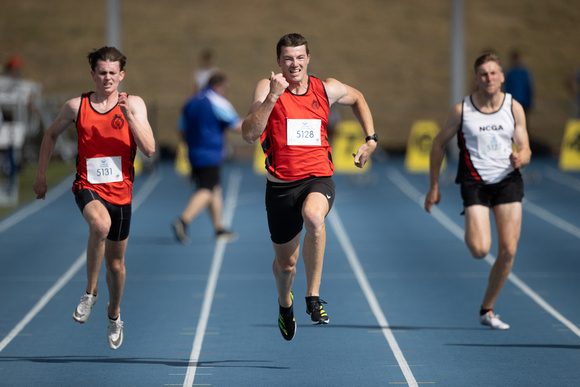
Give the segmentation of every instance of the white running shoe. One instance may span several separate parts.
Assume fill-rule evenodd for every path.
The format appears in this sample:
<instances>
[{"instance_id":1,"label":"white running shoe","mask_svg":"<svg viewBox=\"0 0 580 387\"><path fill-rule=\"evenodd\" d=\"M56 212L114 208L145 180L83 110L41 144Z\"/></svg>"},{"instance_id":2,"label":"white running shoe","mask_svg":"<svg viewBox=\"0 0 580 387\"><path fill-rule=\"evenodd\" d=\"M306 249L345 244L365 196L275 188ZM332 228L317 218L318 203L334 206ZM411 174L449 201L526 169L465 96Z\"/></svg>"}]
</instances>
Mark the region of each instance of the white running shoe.
<instances>
[{"instance_id":1,"label":"white running shoe","mask_svg":"<svg viewBox=\"0 0 580 387\"><path fill-rule=\"evenodd\" d=\"M92 308L96 303L98 298L98 295L86 294L81 297L81 301L73 313L73 319L78 322L82 324L86 322L90 315Z\"/></svg>"},{"instance_id":2,"label":"white running shoe","mask_svg":"<svg viewBox=\"0 0 580 387\"><path fill-rule=\"evenodd\" d=\"M187 234L187 225L179 218L172 223L172 225L176 239L180 241L183 245L188 245L192 242L191 241Z\"/></svg>"},{"instance_id":3,"label":"white running shoe","mask_svg":"<svg viewBox=\"0 0 580 387\"><path fill-rule=\"evenodd\" d=\"M511 327L509 325L503 322L499 319L500 315L495 315L491 310L484 315L480 315L479 319L481 324L484 325L489 326L493 329L500 330L507 330Z\"/></svg>"},{"instance_id":4,"label":"white running shoe","mask_svg":"<svg viewBox=\"0 0 580 387\"><path fill-rule=\"evenodd\" d=\"M121 319L120 313L116 320L108 319L107 335L107 339L109 346L112 350L118 349L121 345L123 340L123 327L124 323ZM108 310L108 303L107 305L107 312Z\"/></svg>"}]
</instances>

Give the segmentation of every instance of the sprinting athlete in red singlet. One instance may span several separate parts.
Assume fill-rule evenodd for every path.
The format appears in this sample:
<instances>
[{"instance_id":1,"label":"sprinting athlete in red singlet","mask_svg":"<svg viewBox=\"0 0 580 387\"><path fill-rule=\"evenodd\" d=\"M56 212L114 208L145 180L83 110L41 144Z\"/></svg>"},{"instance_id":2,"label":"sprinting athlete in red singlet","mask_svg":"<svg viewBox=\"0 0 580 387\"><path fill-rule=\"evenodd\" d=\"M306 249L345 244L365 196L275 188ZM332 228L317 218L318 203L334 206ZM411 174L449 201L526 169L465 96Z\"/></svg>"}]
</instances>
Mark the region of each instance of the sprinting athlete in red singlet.
<instances>
[{"instance_id":1,"label":"sprinting athlete in red singlet","mask_svg":"<svg viewBox=\"0 0 580 387\"><path fill-rule=\"evenodd\" d=\"M72 317L80 323L85 323L98 297L98 282L101 262L105 258L109 294L107 340L111 349L118 349L123 339L123 323L120 317L120 305L126 276L124 258L130 227L133 172L133 163L137 148L150 158L155 152L155 140L148 120L145 103L140 97L118 92L118 87L125 75L124 68L127 58L114 47L103 47L88 54L92 78L95 83L96 90L66 102L53 123L46 131L41 146L36 180L33 186L37 199L44 199L47 191L46 172L51 156L58 138L72 123L76 123L78 138L77 172L73 190L77 204L89 226L89 234L87 252L87 284L86 291Z\"/></svg>"},{"instance_id":2,"label":"sprinting athlete in red singlet","mask_svg":"<svg viewBox=\"0 0 580 387\"><path fill-rule=\"evenodd\" d=\"M284 339L290 340L294 337L296 326L293 311L293 295L291 291L299 255L301 231L303 226L306 230L302 252L307 277L306 310L311 317L312 324L329 324L329 319L319 295L326 237L324 222L334 200L333 164L326 129L330 106L335 103L351 106L367 137L354 156L354 164L361 168L366 164L377 145L371 112L362 94L357 90L334 79L328 79L323 82L307 73L310 57L308 43L299 33L282 36L277 45L277 62L282 72L262 80L257 84L249 112L242 125L242 136L249 144L259 139L265 154L265 166L267 170L266 205L269 227L275 255L273 269L278 291L279 313L278 324Z\"/></svg>"},{"instance_id":3,"label":"sprinting athlete in red singlet","mask_svg":"<svg viewBox=\"0 0 580 387\"><path fill-rule=\"evenodd\" d=\"M493 211L498 231L498 254L489 276L489 281L479 313L479 322L494 329L505 330L510 328L492 310L512 267L521 230L522 214L523 182L519 169L530 163L531 155L524 111L520 103L512 99L511 95L502 92L501 88L504 78L499 58L492 52L477 57L474 66L477 90L452 108L443 127L433 142L430 159L430 189L425 198L425 209L429 213L433 205L438 204L441 198L439 186L439 174L447 143L457 134L460 151L459 167L456 182L460 183L465 216L465 241L474 258L484 258L490 251L491 244L490 207ZM511 149L514 143L517 150Z\"/></svg>"},{"instance_id":4,"label":"sprinting athlete in red singlet","mask_svg":"<svg viewBox=\"0 0 580 387\"><path fill-rule=\"evenodd\" d=\"M132 133L119 105L115 105L112 109L103 113L96 110L92 105L90 100L94 92L83 94L80 101L80 108L76 124L78 136L77 172L73 188L75 193L83 189L89 189L95 192L103 199L112 204L120 206L130 204L132 197L132 187L134 175L134 160L137 148Z\"/></svg>"},{"instance_id":5,"label":"sprinting athlete in red singlet","mask_svg":"<svg viewBox=\"0 0 580 387\"><path fill-rule=\"evenodd\" d=\"M269 117L266 129L259 138L266 157L266 165L267 171L271 176L286 181L293 181L302 179L312 176L323 177L332 176L334 169L331 154L331 149L326 128L327 126L330 106L323 82L315 77L309 76L306 93L299 95L294 94L287 89L279 98Z\"/></svg>"}]
</instances>

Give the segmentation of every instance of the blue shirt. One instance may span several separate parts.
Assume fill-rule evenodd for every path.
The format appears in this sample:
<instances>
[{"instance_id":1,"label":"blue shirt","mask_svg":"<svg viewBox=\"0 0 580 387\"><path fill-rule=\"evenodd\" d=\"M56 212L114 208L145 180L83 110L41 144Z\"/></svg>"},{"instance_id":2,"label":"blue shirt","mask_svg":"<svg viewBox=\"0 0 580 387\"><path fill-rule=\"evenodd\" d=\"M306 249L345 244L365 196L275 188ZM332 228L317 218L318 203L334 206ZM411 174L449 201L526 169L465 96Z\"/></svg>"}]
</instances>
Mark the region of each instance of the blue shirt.
<instances>
[{"instance_id":1,"label":"blue shirt","mask_svg":"<svg viewBox=\"0 0 580 387\"><path fill-rule=\"evenodd\" d=\"M512 94L513 98L521 104L523 108L527 110L531 108L533 104L533 93L531 77L525 67L521 66L515 66L506 73L505 82L505 92Z\"/></svg>"},{"instance_id":2,"label":"blue shirt","mask_svg":"<svg viewBox=\"0 0 580 387\"><path fill-rule=\"evenodd\" d=\"M179 126L179 130L185 133L186 142L188 146L189 158L191 165L198 168L220 165L223 160L225 140L224 131L229 128L235 128L241 120L234 108L228 100L209 87L192 97L184 106Z\"/></svg>"}]
</instances>

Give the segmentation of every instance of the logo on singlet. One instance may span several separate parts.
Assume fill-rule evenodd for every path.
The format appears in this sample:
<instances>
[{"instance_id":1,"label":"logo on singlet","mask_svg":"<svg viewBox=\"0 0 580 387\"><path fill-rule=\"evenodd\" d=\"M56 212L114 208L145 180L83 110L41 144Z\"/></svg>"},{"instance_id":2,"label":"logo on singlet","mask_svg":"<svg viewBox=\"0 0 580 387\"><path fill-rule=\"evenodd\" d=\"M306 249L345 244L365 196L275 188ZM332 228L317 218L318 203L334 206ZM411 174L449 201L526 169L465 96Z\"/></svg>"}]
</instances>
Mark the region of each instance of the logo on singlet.
<instances>
[{"instance_id":1,"label":"logo on singlet","mask_svg":"<svg viewBox=\"0 0 580 387\"><path fill-rule=\"evenodd\" d=\"M317 100L313 100L312 105L311 105L313 109L317 109L316 110L320 108L320 105L318 101Z\"/></svg>"},{"instance_id":2,"label":"logo on singlet","mask_svg":"<svg viewBox=\"0 0 580 387\"><path fill-rule=\"evenodd\" d=\"M479 127L480 132L487 131L499 131L503 130L503 127L501 125L497 125L493 124L492 125L482 126Z\"/></svg>"},{"instance_id":3,"label":"logo on singlet","mask_svg":"<svg viewBox=\"0 0 580 387\"><path fill-rule=\"evenodd\" d=\"M124 124L124 119L122 115L115 115L112 121L111 120L111 124L114 129L118 129L118 130L122 128Z\"/></svg>"}]
</instances>

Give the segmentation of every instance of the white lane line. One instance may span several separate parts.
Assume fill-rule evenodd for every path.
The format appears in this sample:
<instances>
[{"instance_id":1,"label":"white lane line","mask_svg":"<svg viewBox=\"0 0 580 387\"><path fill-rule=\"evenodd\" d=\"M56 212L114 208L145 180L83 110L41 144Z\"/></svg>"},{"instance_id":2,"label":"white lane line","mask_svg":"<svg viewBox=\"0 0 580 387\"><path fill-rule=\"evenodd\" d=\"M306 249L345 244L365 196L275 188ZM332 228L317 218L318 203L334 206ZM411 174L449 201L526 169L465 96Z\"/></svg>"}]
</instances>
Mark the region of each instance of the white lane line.
<instances>
[{"instance_id":1,"label":"white lane line","mask_svg":"<svg viewBox=\"0 0 580 387\"><path fill-rule=\"evenodd\" d=\"M580 228L579 228L551 213L541 207L537 206L525 198L523 201L523 208L529 212L545 221L562 230L567 232L576 237L580 239Z\"/></svg>"},{"instance_id":2,"label":"white lane line","mask_svg":"<svg viewBox=\"0 0 580 387\"><path fill-rule=\"evenodd\" d=\"M548 178L561 184L569 187L580 192L580 180L575 178L574 177L564 173L557 169L549 167L545 167L545 174Z\"/></svg>"},{"instance_id":3,"label":"white lane line","mask_svg":"<svg viewBox=\"0 0 580 387\"><path fill-rule=\"evenodd\" d=\"M340 219L335 206L328 216L329 221L347 257L353 271L363 292L388 343L409 386L417 387L418 385L402 352L394 336L386 318L378 302L374 292L370 285L354 249Z\"/></svg>"},{"instance_id":4,"label":"white lane line","mask_svg":"<svg viewBox=\"0 0 580 387\"><path fill-rule=\"evenodd\" d=\"M518 277L512 272L507 279L509 280L547 312L563 324L580 338L580 329L556 310ZM410 198L417 203L423 209L425 195L423 195L412 186L399 171L392 167L387 169L387 177L402 191ZM431 215L452 233L462 241L464 240L464 230L454 222L435 206L432 209ZM492 266L495 261L495 257L489 253L484 259Z\"/></svg>"},{"instance_id":5,"label":"white lane line","mask_svg":"<svg viewBox=\"0 0 580 387\"><path fill-rule=\"evenodd\" d=\"M225 250L226 242L217 240L213 258L200 315L196 330L192 349L183 386L192 386L195 378L198 365L201 350L213 301ZM224 205L224 225L229 228L232 222L241 183L241 173L237 170L233 170L229 176L228 188Z\"/></svg>"},{"instance_id":6,"label":"white lane line","mask_svg":"<svg viewBox=\"0 0 580 387\"><path fill-rule=\"evenodd\" d=\"M54 201L68 190L72 185L71 181L74 179L74 174L66 178L62 179L60 183L55 186L47 192L45 200L35 200L24 206L0 222L0 234L29 216L43 208Z\"/></svg>"},{"instance_id":7,"label":"white lane line","mask_svg":"<svg viewBox=\"0 0 580 387\"><path fill-rule=\"evenodd\" d=\"M86 249L76 260L73 264L44 295L36 304L25 316L8 334L0 343L0 352L2 352L5 348L50 301L54 296L54 295L60 291L86 262Z\"/></svg>"},{"instance_id":8,"label":"white lane line","mask_svg":"<svg viewBox=\"0 0 580 387\"><path fill-rule=\"evenodd\" d=\"M71 267L66 271L25 316L8 334L0 343L0 351L1 353L4 349L50 301L70 280L86 262L86 249L75 261ZM154 186L160 182L161 178L156 175L151 175L147 180L142 188L137 195L140 199L133 208L134 212L151 192Z\"/></svg>"}]
</instances>

